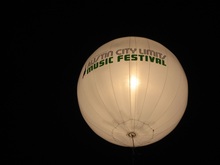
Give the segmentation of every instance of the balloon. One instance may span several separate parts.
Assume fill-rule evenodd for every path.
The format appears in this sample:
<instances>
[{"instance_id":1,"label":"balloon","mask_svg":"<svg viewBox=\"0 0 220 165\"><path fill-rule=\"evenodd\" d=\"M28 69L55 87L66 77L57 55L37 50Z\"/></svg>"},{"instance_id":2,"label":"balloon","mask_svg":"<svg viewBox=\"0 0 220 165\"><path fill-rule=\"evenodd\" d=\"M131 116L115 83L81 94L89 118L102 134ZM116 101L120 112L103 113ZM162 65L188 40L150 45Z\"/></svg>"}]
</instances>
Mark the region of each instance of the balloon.
<instances>
[{"instance_id":1,"label":"balloon","mask_svg":"<svg viewBox=\"0 0 220 165\"><path fill-rule=\"evenodd\" d=\"M187 78L182 66L175 55L163 45L153 40L147 38L134 36L128 36L115 39L106 43L101 46L88 58L83 67L79 76L77 87L77 95L80 111L88 126L99 136L109 142L120 146L129 147L136 147L145 146L157 142L169 134L177 126L185 112L187 106L188 94L188 85Z\"/></svg>"}]
</instances>

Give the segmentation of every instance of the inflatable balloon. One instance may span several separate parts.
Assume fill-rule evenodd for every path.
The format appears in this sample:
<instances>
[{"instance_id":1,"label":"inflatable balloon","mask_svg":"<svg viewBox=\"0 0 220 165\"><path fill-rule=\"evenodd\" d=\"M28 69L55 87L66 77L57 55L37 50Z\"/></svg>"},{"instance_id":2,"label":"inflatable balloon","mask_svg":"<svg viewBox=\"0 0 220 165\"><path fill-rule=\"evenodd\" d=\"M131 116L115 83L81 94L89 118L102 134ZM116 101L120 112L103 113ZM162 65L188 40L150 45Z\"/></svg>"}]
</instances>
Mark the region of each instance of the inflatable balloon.
<instances>
[{"instance_id":1,"label":"inflatable balloon","mask_svg":"<svg viewBox=\"0 0 220 165\"><path fill-rule=\"evenodd\" d=\"M77 89L77 95L80 111L87 124L97 135L111 143L121 146L128 147L138 147L148 145L157 142L169 134L177 126L185 112L187 106L188 94L188 84L186 76L182 66L175 55L163 45L153 40L147 38L134 36L128 36L115 39L104 44L91 54L83 66L78 80Z\"/></svg>"}]
</instances>

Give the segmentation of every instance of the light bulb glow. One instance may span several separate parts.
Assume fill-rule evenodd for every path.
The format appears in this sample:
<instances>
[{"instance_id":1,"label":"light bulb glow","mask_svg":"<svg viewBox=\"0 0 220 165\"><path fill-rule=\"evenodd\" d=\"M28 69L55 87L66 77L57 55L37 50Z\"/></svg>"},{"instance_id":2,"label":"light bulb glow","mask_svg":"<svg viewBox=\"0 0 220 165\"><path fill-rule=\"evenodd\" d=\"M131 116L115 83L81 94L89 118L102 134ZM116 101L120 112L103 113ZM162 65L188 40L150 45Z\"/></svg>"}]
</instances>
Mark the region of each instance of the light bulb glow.
<instances>
[{"instance_id":1,"label":"light bulb glow","mask_svg":"<svg viewBox=\"0 0 220 165\"><path fill-rule=\"evenodd\" d=\"M131 76L130 81L130 87L133 91L134 90L138 87L139 83L139 81L136 76Z\"/></svg>"}]
</instances>

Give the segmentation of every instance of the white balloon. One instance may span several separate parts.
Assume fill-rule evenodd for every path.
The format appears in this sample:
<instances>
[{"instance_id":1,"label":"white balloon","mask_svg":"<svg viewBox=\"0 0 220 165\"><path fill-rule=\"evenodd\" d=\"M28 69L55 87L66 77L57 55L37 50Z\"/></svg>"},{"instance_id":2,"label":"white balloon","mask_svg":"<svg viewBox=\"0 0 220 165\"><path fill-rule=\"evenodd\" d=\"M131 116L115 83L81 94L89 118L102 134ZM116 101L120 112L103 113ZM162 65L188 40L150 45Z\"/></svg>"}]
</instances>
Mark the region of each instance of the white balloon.
<instances>
[{"instance_id":1,"label":"white balloon","mask_svg":"<svg viewBox=\"0 0 220 165\"><path fill-rule=\"evenodd\" d=\"M138 147L151 144L160 140L170 133L177 125L180 121L186 109L188 97L188 84L186 75L180 63L174 54L164 46L157 42L147 38L134 36L130 36L115 39L99 47L86 61L82 69L78 80L77 89L77 94L79 106L82 115L89 127L98 135L109 142L120 146L129 147Z\"/></svg>"}]
</instances>

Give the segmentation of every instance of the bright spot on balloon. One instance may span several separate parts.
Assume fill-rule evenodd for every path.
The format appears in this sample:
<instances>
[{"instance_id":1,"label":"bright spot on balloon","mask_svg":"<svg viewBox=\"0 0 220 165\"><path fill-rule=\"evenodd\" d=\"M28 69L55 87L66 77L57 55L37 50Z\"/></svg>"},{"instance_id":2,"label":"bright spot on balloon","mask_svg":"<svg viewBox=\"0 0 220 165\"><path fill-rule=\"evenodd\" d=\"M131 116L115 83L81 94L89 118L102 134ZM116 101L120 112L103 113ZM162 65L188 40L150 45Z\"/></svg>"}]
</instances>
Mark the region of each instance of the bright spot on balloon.
<instances>
[{"instance_id":1,"label":"bright spot on balloon","mask_svg":"<svg viewBox=\"0 0 220 165\"><path fill-rule=\"evenodd\" d=\"M130 88L133 90L137 88L139 84L139 80L134 76L133 75L130 79Z\"/></svg>"}]
</instances>

